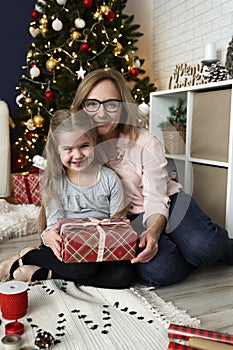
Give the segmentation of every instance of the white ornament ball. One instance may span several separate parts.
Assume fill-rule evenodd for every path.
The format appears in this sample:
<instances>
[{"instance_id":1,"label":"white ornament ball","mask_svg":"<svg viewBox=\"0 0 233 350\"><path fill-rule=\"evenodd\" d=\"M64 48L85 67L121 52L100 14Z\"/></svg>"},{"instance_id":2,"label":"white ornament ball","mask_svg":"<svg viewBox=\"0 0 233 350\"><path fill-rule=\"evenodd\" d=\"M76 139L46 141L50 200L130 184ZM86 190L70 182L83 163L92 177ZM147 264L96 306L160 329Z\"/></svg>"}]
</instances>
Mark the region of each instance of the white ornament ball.
<instances>
[{"instance_id":1,"label":"white ornament ball","mask_svg":"<svg viewBox=\"0 0 233 350\"><path fill-rule=\"evenodd\" d=\"M65 5L67 0L56 0L56 2L60 5Z\"/></svg>"},{"instance_id":2,"label":"white ornament ball","mask_svg":"<svg viewBox=\"0 0 233 350\"><path fill-rule=\"evenodd\" d=\"M136 59L134 62L134 67L136 68L140 68L141 64L139 59Z\"/></svg>"},{"instance_id":3,"label":"white ornament ball","mask_svg":"<svg viewBox=\"0 0 233 350\"><path fill-rule=\"evenodd\" d=\"M35 78L39 76L40 74L40 69L36 66L34 65L30 70L30 76L33 78Z\"/></svg>"},{"instance_id":4,"label":"white ornament ball","mask_svg":"<svg viewBox=\"0 0 233 350\"><path fill-rule=\"evenodd\" d=\"M84 20L80 18L76 18L74 21L75 27L80 29L84 28L86 24Z\"/></svg>"},{"instance_id":5,"label":"white ornament ball","mask_svg":"<svg viewBox=\"0 0 233 350\"><path fill-rule=\"evenodd\" d=\"M139 105L138 108L144 115L149 115L149 106L145 103L143 103Z\"/></svg>"},{"instance_id":6,"label":"white ornament ball","mask_svg":"<svg viewBox=\"0 0 233 350\"><path fill-rule=\"evenodd\" d=\"M63 23L57 18L52 22L52 28L56 31L60 31L63 27Z\"/></svg>"}]
</instances>

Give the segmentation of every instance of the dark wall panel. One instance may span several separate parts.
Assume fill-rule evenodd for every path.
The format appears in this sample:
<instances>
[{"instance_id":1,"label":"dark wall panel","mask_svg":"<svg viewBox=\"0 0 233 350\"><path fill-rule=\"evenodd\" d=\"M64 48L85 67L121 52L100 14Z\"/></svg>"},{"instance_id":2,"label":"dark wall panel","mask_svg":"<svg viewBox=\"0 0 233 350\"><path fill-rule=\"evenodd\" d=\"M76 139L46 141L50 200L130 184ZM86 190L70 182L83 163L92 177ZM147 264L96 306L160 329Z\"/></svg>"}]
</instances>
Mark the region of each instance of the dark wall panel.
<instances>
[{"instance_id":1,"label":"dark wall panel","mask_svg":"<svg viewBox=\"0 0 233 350\"><path fill-rule=\"evenodd\" d=\"M0 39L1 43L0 66L0 98L7 102L10 110L10 113L13 118L17 109L17 105L14 98L20 93L14 89L17 86L19 77L22 75L23 71L21 67L25 64L25 60L28 49L28 45L32 42L32 38L28 31L29 25L32 19L31 13L34 8L35 0L10 0L1 2L0 21Z\"/></svg>"}]
</instances>

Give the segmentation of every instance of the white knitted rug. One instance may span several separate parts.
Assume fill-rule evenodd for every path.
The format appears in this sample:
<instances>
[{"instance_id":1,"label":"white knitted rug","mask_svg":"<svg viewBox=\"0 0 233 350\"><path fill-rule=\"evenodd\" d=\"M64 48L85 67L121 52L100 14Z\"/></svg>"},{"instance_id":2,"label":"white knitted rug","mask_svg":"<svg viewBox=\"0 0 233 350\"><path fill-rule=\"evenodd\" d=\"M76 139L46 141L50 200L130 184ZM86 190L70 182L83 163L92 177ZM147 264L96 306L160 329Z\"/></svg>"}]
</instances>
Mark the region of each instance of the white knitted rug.
<instances>
[{"instance_id":1,"label":"white knitted rug","mask_svg":"<svg viewBox=\"0 0 233 350\"><path fill-rule=\"evenodd\" d=\"M5 199L0 199L0 240L7 240L11 238L19 237L23 236L37 233L37 220L39 213L40 207L33 204L9 204Z\"/></svg>"},{"instance_id":2,"label":"white knitted rug","mask_svg":"<svg viewBox=\"0 0 233 350\"><path fill-rule=\"evenodd\" d=\"M49 332L54 336L57 350L116 350L120 349L125 350L166 350L169 343L167 329L170 323L200 327L200 322L196 318L192 318L184 311L179 310L171 303L167 303L157 296L153 288L140 287L122 290L115 290L87 287L76 287L73 282L55 281L49 280L29 287L28 295L29 299L28 314L20 321L24 323L25 331L23 337L23 346L33 346L34 338L38 330L44 330ZM3 326L0 330L3 333Z\"/></svg>"},{"instance_id":3,"label":"white knitted rug","mask_svg":"<svg viewBox=\"0 0 233 350\"><path fill-rule=\"evenodd\" d=\"M23 337L23 346L33 346L35 336L40 329L50 332L54 336L57 350L121 350L166 350L169 343L167 335L167 329L170 323L180 324L193 327L201 327L198 319L190 317L187 312L177 308L170 302L166 302L157 295L155 289L141 285L130 289L120 290L115 290L87 287L77 288L72 282L56 281L49 280L30 286L28 291L29 303L28 314L20 321L24 323L25 331ZM0 199L0 240L4 240L36 233L37 229L36 224L40 208L32 204L13 205L2 199ZM0 328L0 338L4 336L4 325L6 321L2 320L3 324Z\"/></svg>"}]
</instances>

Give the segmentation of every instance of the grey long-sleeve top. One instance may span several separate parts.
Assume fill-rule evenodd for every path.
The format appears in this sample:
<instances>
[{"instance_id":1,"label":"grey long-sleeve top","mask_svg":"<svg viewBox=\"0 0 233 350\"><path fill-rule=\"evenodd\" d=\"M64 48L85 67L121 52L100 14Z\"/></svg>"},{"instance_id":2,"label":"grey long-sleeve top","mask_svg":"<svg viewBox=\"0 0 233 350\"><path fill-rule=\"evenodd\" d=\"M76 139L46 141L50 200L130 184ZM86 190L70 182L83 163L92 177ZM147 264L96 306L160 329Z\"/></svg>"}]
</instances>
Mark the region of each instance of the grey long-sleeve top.
<instances>
[{"instance_id":1,"label":"grey long-sleeve top","mask_svg":"<svg viewBox=\"0 0 233 350\"><path fill-rule=\"evenodd\" d=\"M87 186L79 186L72 183L70 181L66 176L61 177L61 179L58 190L58 199L52 199L46 209L47 226L46 230L50 229L57 223L59 218L83 218L87 217L102 218L111 216L118 211L124 209L124 197L123 188L120 180L113 170L100 165L99 170L98 179L93 185Z\"/></svg>"}]
</instances>

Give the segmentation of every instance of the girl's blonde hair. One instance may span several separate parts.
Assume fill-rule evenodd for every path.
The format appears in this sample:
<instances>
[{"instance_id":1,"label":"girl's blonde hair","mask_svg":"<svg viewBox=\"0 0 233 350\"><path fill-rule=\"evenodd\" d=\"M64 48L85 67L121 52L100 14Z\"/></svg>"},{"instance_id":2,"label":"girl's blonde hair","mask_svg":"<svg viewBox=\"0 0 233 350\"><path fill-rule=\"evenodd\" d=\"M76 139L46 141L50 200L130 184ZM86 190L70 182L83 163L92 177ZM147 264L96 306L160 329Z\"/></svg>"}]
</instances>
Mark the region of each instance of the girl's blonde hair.
<instances>
[{"instance_id":1,"label":"girl's blonde hair","mask_svg":"<svg viewBox=\"0 0 233 350\"><path fill-rule=\"evenodd\" d=\"M55 198L58 192L61 181L61 177L65 175L65 169L61 160L58 150L60 136L66 132L77 130L77 140L80 136L84 135L88 136L91 140L96 140L97 135L96 130L93 126L92 119L83 111L64 109L55 112L51 120L44 155L47 160L47 164L42 179L42 206L40 216L39 214L38 226L40 233L45 227L46 220L45 218L44 207L46 207L51 198Z\"/></svg>"},{"instance_id":2,"label":"girl's blonde hair","mask_svg":"<svg viewBox=\"0 0 233 350\"><path fill-rule=\"evenodd\" d=\"M113 81L120 93L123 104L122 116L120 122L118 126L119 131L125 134L129 134L130 139L135 141L138 137L138 127L143 125L140 125L139 120L143 120L144 117L138 109L138 107L134 100L123 76L119 71L113 70L98 69L89 73L80 83L76 93L75 97L71 106L71 109L82 109L82 104L85 99L94 87L100 82L106 79Z\"/></svg>"}]
</instances>

